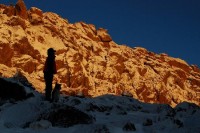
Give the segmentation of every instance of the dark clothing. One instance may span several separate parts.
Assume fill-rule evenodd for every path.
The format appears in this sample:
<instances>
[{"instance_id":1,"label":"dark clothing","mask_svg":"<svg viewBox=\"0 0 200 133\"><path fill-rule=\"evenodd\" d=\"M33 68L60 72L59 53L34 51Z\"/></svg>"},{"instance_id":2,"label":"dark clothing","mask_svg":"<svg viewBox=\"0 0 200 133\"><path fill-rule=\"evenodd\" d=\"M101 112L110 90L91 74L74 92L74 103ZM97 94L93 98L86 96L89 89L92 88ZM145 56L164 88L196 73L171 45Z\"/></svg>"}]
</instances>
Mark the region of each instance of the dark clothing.
<instances>
[{"instance_id":1,"label":"dark clothing","mask_svg":"<svg viewBox=\"0 0 200 133\"><path fill-rule=\"evenodd\" d=\"M52 74L56 74L57 73L55 60L55 56L53 54L52 57L50 56L47 57L44 68L43 72L45 73Z\"/></svg>"},{"instance_id":2,"label":"dark clothing","mask_svg":"<svg viewBox=\"0 0 200 133\"><path fill-rule=\"evenodd\" d=\"M46 84L45 93L46 99L50 101L51 99L52 85L53 79L53 75L57 73L55 61L55 55L49 55L46 60L43 72L44 72L45 86Z\"/></svg>"},{"instance_id":3,"label":"dark clothing","mask_svg":"<svg viewBox=\"0 0 200 133\"><path fill-rule=\"evenodd\" d=\"M44 73L45 85L46 83L45 93L46 99L50 101L51 99L52 85L53 78L53 74Z\"/></svg>"}]
</instances>

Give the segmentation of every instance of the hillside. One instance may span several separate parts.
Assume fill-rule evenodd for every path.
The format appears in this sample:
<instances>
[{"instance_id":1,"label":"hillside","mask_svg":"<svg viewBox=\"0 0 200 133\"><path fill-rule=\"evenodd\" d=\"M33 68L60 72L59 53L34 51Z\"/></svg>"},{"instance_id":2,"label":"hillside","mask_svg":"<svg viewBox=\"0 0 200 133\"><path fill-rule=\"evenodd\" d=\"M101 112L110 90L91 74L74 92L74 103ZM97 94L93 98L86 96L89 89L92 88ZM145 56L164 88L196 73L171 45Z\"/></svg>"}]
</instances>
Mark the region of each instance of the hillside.
<instances>
[{"instance_id":1,"label":"hillside","mask_svg":"<svg viewBox=\"0 0 200 133\"><path fill-rule=\"evenodd\" d=\"M35 91L29 87L25 86L18 81L19 77L17 76L14 78L0 78L0 90L6 89L13 93L1 92L0 95L1 99L0 104L0 131L3 133L33 133L37 132L42 133L79 133L80 131L86 133L124 133L128 132L145 133L153 133L157 132L168 133L190 133L188 132L196 133L200 133L200 123L199 119L200 115L200 107L194 104L186 102L181 103L173 108L166 104L152 104L140 102L137 100L129 97L110 95L105 95L93 98L83 98L71 96L61 96L59 101L51 103L51 102L44 100L44 96L42 94ZM19 96L11 95L14 93L19 93Z\"/></svg>"},{"instance_id":2,"label":"hillside","mask_svg":"<svg viewBox=\"0 0 200 133\"><path fill-rule=\"evenodd\" d=\"M94 25L82 22L78 22L73 24L68 22L69 21L52 12L44 12L40 9L34 7L27 9L23 1L19 0L15 6L0 5L0 76L5 77L12 77L18 72L22 73L40 93L44 91L43 68L47 49L51 47L56 49L56 60L58 71L55 79L61 83L62 83L62 93L68 95L75 95L78 93L82 93L87 96L92 96L94 97L106 94L123 95L130 93L134 98L144 102L153 103L165 103L174 106L184 101L191 102L200 105L200 70L197 66L188 64L184 61L180 59L171 57L165 53L157 54L140 47L135 47L133 48L123 45L116 44L112 38L108 33L106 29L101 28L97 29Z\"/></svg>"}]
</instances>

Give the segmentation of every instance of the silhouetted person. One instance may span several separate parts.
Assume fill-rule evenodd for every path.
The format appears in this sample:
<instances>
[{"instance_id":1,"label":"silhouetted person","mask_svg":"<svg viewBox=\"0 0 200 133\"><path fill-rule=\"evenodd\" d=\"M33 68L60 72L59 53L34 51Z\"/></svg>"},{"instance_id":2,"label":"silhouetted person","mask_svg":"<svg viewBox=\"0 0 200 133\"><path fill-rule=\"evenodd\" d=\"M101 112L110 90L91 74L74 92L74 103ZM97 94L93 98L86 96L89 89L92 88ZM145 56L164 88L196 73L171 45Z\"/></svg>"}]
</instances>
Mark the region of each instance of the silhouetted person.
<instances>
[{"instance_id":1,"label":"silhouetted person","mask_svg":"<svg viewBox=\"0 0 200 133\"><path fill-rule=\"evenodd\" d=\"M57 73L55 59L55 52L56 52L53 48L49 48L47 51L48 56L46 60L43 72L44 72L44 77L46 86L45 91L45 93L46 99L50 101L51 100L52 84L53 79L53 75Z\"/></svg>"}]
</instances>

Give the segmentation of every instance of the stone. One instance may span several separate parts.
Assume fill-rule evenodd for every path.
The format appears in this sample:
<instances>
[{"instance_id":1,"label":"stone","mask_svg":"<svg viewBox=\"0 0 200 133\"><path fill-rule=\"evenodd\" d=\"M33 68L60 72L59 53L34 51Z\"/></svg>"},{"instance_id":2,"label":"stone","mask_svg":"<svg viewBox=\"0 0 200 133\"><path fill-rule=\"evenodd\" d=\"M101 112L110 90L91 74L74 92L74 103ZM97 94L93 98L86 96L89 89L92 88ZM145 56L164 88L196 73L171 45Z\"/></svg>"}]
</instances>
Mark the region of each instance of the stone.
<instances>
[{"instance_id":1,"label":"stone","mask_svg":"<svg viewBox=\"0 0 200 133\"><path fill-rule=\"evenodd\" d=\"M10 26L19 26L23 28L25 30L27 26L26 27L26 23L25 20L18 16L13 16L15 17L12 17L8 23Z\"/></svg>"},{"instance_id":2,"label":"stone","mask_svg":"<svg viewBox=\"0 0 200 133\"><path fill-rule=\"evenodd\" d=\"M44 23L43 22L42 16L41 18L39 15L35 14L29 14L29 21L32 23L30 24L37 25Z\"/></svg>"},{"instance_id":3,"label":"stone","mask_svg":"<svg viewBox=\"0 0 200 133\"><path fill-rule=\"evenodd\" d=\"M29 22L30 20L31 24L36 25L42 24L43 22L43 13L41 9L40 11L40 9L35 7L31 7L29 11L28 10L29 18Z\"/></svg>"},{"instance_id":4,"label":"stone","mask_svg":"<svg viewBox=\"0 0 200 133\"><path fill-rule=\"evenodd\" d=\"M112 39L109 34L108 34L106 29L100 28L97 30L97 34L100 38L102 42L108 42L112 41Z\"/></svg>"},{"instance_id":5,"label":"stone","mask_svg":"<svg viewBox=\"0 0 200 133\"><path fill-rule=\"evenodd\" d=\"M89 124L93 123L94 119L93 117L73 107L69 106L66 106L62 107L56 107L56 109L52 109L48 114L40 115L43 117L39 119L42 119L47 120L51 122L52 124L52 126L57 127L70 127L77 124Z\"/></svg>"},{"instance_id":6,"label":"stone","mask_svg":"<svg viewBox=\"0 0 200 133\"><path fill-rule=\"evenodd\" d=\"M29 13L33 14L37 14L38 16L43 17L43 11L40 9L35 7L31 7Z\"/></svg>"},{"instance_id":7,"label":"stone","mask_svg":"<svg viewBox=\"0 0 200 133\"><path fill-rule=\"evenodd\" d=\"M135 125L133 123L129 122L128 122L124 125L123 130L126 131L136 131Z\"/></svg>"},{"instance_id":8,"label":"stone","mask_svg":"<svg viewBox=\"0 0 200 133\"><path fill-rule=\"evenodd\" d=\"M27 19L28 18L27 9L25 4L23 0L18 0L18 1L15 6L16 14L18 16L19 16L23 19Z\"/></svg>"},{"instance_id":9,"label":"stone","mask_svg":"<svg viewBox=\"0 0 200 133\"><path fill-rule=\"evenodd\" d=\"M34 130L45 130L51 127L52 127L52 126L51 122L50 122L46 120L39 120L41 121L34 122L29 125L29 129L30 128Z\"/></svg>"},{"instance_id":10,"label":"stone","mask_svg":"<svg viewBox=\"0 0 200 133\"><path fill-rule=\"evenodd\" d=\"M16 14L15 7L12 5L8 6L7 5L3 11L3 14L5 14L9 17L14 16Z\"/></svg>"},{"instance_id":11,"label":"stone","mask_svg":"<svg viewBox=\"0 0 200 133\"><path fill-rule=\"evenodd\" d=\"M13 57L14 53L13 49L11 48L9 44L1 43L0 44L0 52L1 54L0 63L6 65L7 66L11 66L11 58Z\"/></svg>"},{"instance_id":12,"label":"stone","mask_svg":"<svg viewBox=\"0 0 200 133\"><path fill-rule=\"evenodd\" d=\"M147 121L143 122L143 126L149 126L153 125L153 123L151 119L147 119L145 120Z\"/></svg>"},{"instance_id":13,"label":"stone","mask_svg":"<svg viewBox=\"0 0 200 133\"><path fill-rule=\"evenodd\" d=\"M9 100L13 99L17 101L26 99L27 98L27 94L25 88L26 87L22 87L24 86L18 84L18 83L8 81L8 80L1 78L0 79L0 99L5 100Z\"/></svg>"}]
</instances>

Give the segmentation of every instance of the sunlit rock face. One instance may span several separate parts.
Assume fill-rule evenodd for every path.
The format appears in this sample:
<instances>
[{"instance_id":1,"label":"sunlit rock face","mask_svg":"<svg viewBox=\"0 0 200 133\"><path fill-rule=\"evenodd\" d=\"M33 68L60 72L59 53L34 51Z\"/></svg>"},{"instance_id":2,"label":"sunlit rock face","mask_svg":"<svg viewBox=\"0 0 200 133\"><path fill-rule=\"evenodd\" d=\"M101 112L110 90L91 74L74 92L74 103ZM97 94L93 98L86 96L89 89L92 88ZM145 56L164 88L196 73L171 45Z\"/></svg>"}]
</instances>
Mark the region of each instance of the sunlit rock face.
<instances>
[{"instance_id":1,"label":"sunlit rock face","mask_svg":"<svg viewBox=\"0 0 200 133\"><path fill-rule=\"evenodd\" d=\"M198 67L194 65L190 66L184 61L180 59L171 57L166 54L157 54L149 51L144 48L138 47L133 48L123 45L116 44L107 31L108 30L102 28L96 29L94 25L82 22L78 22L74 24L69 23L67 19L64 19L60 16L51 12L44 12L40 9L33 7L27 10L23 4L23 1L19 1L15 6L0 5L0 75L7 77L12 76L17 71L21 71L34 86L40 92L44 91L43 69L47 49L51 47L57 50L56 60L58 72L55 77L58 82L62 83L62 94L68 94L75 95L78 93L89 96L98 96L106 93L119 95L128 93L132 95L133 97L145 102L156 103L166 103L172 106L184 101L192 102L200 105L198 92L200 91L200 71ZM18 6L22 8L21 12L17 12Z\"/></svg>"},{"instance_id":2,"label":"sunlit rock face","mask_svg":"<svg viewBox=\"0 0 200 133\"><path fill-rule=\"evenodd\" d=\"M18 0L18 1L15 6L15 11L17 16L19 16L24 19L27 19L28 18L27 9L23 0Z\"/></svg>"}]
</instances>

